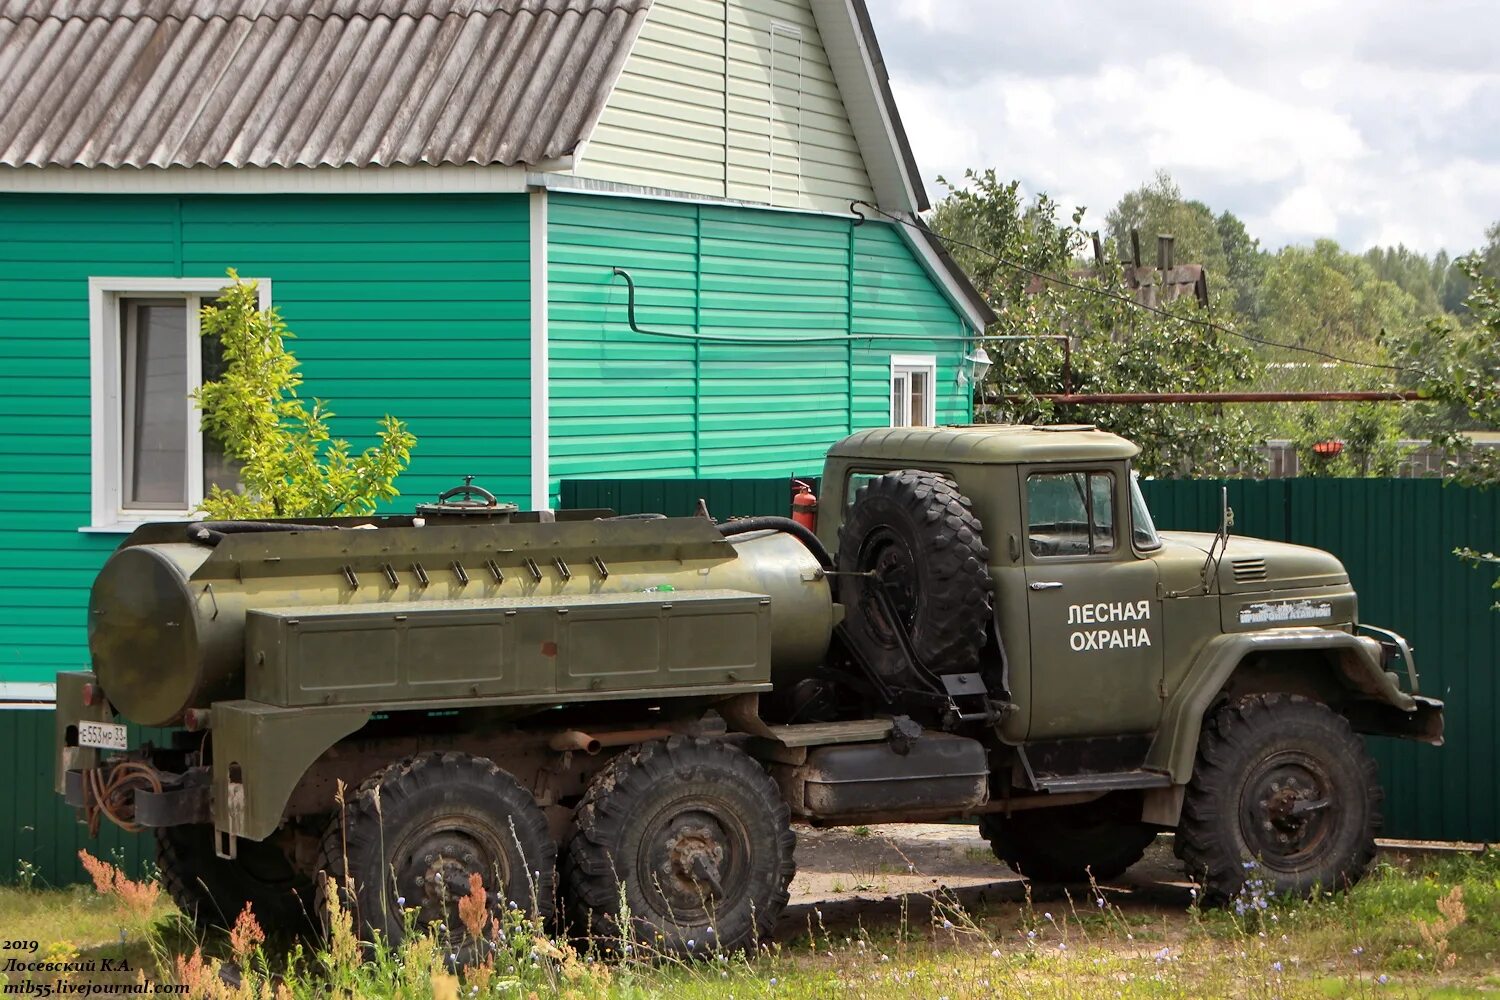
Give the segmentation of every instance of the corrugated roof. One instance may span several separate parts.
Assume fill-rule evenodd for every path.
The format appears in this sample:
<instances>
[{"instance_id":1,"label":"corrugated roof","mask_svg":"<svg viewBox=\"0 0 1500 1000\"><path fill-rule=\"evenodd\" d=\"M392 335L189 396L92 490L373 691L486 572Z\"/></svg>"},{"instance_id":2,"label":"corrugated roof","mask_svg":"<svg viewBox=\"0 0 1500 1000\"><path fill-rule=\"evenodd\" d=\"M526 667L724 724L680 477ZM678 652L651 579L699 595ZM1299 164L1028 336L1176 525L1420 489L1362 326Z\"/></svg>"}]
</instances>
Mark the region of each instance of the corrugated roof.
<instances>
[{"instance_id":1,"label":"corrugated roof","mask_svg":"<svg viewBox=\"0 0 1500 1000\"><path fill-rule=\"evenodd\" d=\"M594 127L650 7L651 0L0 0L0 164L8 166L333 166L477 164L539 164L571 155Z\"/></svg>"}]
</instances>

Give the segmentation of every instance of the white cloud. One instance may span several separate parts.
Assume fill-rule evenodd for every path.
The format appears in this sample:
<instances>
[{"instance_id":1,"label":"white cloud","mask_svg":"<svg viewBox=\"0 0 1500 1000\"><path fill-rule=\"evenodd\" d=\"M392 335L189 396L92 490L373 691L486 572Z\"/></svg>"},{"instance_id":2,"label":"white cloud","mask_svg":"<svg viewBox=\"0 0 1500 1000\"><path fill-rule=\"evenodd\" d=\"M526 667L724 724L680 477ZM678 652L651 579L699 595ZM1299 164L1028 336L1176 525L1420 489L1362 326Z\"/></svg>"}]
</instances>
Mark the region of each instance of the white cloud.
<instances>
[{"instance_id":1,"label":"white cloud","mask_svg":"<svg viewBox=\"0 0 1500 1000\"><path fill-rule=\"evenodd\" d=\"M1065 205L1087 204L1096 224L1121 195L1165 168L1188 195L1239 214L1268 247L1331 235L1353 249L1397 240L1419 249L1462 251L1481 243L1485 226L1500 219L1500 67L1484 39L1500 38L1500 5L1464 0L1430 0L1419 13L1396 0L1318 0L1299 4L1231 2L1209 5L1163 0L1149 18L1131 18L1083 0L1024 6L972 0L872 0L872 11L900 106L930 190L934 176L961 177L964 167L994 167L1002 177L1019 177L1030 191L1046 190Z\"/></svg>"}]
</instances>

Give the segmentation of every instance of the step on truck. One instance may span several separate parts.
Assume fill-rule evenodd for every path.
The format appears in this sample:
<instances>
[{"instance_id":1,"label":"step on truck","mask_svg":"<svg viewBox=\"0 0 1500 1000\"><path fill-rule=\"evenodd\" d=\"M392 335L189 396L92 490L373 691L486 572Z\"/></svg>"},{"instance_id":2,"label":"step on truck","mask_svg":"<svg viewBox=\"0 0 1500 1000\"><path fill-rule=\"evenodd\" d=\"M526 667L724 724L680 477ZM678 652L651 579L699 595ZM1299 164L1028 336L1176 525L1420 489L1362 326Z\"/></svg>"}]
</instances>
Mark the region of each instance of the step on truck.
<instances>
[{"instance_id":1,"label":"step on truck","mask_svg":"<svg viewBox=\"0 0 1500 1000\"><path fill-rule=\"evenodd\" d=\"M154 832L161 875L181 909L207 923L229 920L247 904L274 927L315 927L328 886L342 894L366 940L399 938L408 925L459 927L455 904L479 875L493 908L523 907L562 930L689 953L695 941L748 948L776 924L794 873L794 827L974 819L1000 860L1036 881L1113 880L1164 830L1209 899L1233 898L1248 870L1279 893L1337 890L1357 880L1372 860L1382 796L1367 734L1442 743L1443 703L1421 695L1411 649L1398 634L1362 623L1345 567L1320 550L1233 536L1227 503L1218 533L1157 531L1131 468L1135 445L1089 426L884 428L853 434L828 451L815 531L802 496L800 519L616 516L610 511L521 512L468 485L406 515L277 522L162 523L140 526L106 562L93 587L87 616L92 670L57 676L57 791L86 818Z\"/></svg>"}]
</instances>

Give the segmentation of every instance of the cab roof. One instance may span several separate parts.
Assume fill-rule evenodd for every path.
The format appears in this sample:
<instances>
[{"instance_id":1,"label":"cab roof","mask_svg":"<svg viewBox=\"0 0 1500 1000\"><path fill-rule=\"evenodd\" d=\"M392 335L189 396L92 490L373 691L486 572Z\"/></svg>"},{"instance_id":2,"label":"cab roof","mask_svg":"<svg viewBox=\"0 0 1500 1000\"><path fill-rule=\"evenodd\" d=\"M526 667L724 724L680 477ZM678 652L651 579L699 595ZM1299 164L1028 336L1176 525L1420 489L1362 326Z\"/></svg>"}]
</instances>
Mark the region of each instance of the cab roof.
<instances>
[{"instance_id":1,"label":"cab roof","mask_svg":"<svg viewBox=\"0 0 1500 1000\"><path fill-rule=\"evenodd\" d=\"M1025 425L987 424L954 426L876 428L855 433L830 447L829 457L909 461L939 461L952 464L997 464L1127 460L1139 454L1140 448L1124 438L1089 425Z\"/></svg>"}]
</instances>

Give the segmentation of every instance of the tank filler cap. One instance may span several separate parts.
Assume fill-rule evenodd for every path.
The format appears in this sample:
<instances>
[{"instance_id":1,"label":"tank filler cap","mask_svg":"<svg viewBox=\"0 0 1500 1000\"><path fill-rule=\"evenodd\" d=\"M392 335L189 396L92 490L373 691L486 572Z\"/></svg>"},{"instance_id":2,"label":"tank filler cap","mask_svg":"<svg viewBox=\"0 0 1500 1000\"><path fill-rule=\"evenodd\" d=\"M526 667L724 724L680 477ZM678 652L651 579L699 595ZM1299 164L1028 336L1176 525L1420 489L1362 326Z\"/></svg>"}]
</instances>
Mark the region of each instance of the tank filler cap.
<instances>
[{"instance_id":1,"label":"tank filler cap","mask_svg":"<svg viewBox=\"0 0 1500 1000\"><path fill-rule=\"evenodd\" d=\"M507 518L519 509L515 503L502 503L488 490L473 485L474 475L464 476L464 484L450 489L440 494L435 502L417 505L416 514L421 516L438 515L458 515Z\"/></svg>"}]
</instances>

